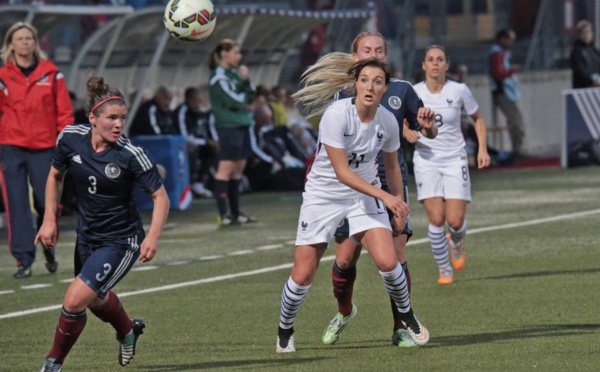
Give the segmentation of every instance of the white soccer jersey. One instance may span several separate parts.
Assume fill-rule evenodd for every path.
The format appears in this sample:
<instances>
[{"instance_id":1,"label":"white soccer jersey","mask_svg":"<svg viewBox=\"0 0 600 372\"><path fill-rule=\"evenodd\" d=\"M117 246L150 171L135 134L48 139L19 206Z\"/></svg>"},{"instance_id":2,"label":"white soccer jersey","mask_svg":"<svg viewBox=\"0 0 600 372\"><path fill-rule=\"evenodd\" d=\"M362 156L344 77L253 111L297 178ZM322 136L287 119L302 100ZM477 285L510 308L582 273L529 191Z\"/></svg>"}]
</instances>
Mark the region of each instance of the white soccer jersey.
<instances>
[{"instance_id":1,"label":"white soccer jersey","mask_svg":"<svg viewBox=\"0 0 600 372\"><path fill-rule=\"evenodd\" d=\"M372 122L367 124L361 122L354 104L354 98L347 98L335 102L329 106L323 115L319 125L319 143L314 162L309 170L305 187L305 192L311 195L326 199L344 199L356 197L359 192L345 185L337 179L331 162L323 145L345 150L351 170L364 180L375 185L380 184L377 178L377 165L375 161L377 153L381 150L388 152L396 151L400 148L399 133L399 127L394 116L387 110L380 105Z\"/></svg>"},{"instance_id":2,"label":"white soccer jersey","mask_svg":"<svg viewBox=\"0 0 600 372\"><path fill-rule=\"evenodd\" d=\"M439 93L430 93L424 82L414 85L414 89L422 100L425 107L431 108L435 114L435 121L438 128L438 135L433 139L427 138L420 133L418 141L415 148L415 160L423 160L435 162L445 162L453 160L462 155L466 156L464 139L461 129L461 108L463 107L468 115L471 115L478 110L478 105L466 84L452 81L447 81Z\"/></svg>"}]
</instances>

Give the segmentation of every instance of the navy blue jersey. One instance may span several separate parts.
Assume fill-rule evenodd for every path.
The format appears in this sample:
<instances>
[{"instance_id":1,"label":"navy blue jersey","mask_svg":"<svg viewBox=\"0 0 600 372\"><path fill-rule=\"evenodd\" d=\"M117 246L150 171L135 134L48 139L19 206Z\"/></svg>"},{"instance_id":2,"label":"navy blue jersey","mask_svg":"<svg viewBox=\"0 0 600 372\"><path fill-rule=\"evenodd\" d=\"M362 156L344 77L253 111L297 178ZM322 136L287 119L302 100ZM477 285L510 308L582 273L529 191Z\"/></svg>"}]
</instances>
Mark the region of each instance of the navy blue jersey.
<instances>
[{"instance_id":1,"label":"navy blue jersey","mask_svg":"<svg viewBox=\"0 0 600 372\"><path fill-rule=\"evenodd\" d=\"M72 176L78 200L78 236L86 242L103 242L110 241L114 243L128 245L127 239L143 231L143 225L133 195L135 184L139 185L146 193L150 194L161 188L162 180L155 165L143 149L134 145L123 135L118 141L97 154L91 145L91 125L69 125L59 134L52 166L60 170L68 170Z\"/></svg>"},{"instance_id":2,"label":"navy blue jersey","mask_svg":"<svg viewBox=\"0 0 600 372\"><path fill-rule=\"evenodd\" d=\"M419 132L422 128L417 120L417 116L419 108L423 107L423 103L409 82L393 78L390 81L388 88L381 101L381 105L393 113L398 123L400 139L402 139L403 127L403 119L407 120L409 128ZM383 187L387 187L387 182L384 170L383 159L381 153L377 156L378 166L378 173ZM407 175L406 166L402 149L398 151L398 156L405 184L407 180ZM350 96L341 90L335 98L339 99Z\"/></svg>"}]
</instances>

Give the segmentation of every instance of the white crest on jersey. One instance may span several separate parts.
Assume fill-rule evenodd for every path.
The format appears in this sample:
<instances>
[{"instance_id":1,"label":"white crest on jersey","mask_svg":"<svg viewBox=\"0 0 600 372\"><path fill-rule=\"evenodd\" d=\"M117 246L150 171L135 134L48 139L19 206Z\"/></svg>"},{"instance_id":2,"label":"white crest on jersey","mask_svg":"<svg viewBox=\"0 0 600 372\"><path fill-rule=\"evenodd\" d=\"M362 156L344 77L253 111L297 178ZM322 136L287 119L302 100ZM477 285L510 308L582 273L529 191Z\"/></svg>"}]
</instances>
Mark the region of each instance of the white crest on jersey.
<instances>
[{"instance_id":1,"label":"white crest on jersey","mask_svg":"<svg viewBox=\"0 0 600 372\"><path fill-rule=\"evenodd\" d=\"M80 155L76 155L71 158L75 163L82 164L82 161Z\"/></svg>"},{"instance_id":2,"label":"white crest on jersey","mask_svg":"<svg viewBox=\"0 0 600 372\"><path fill-rule=\"evenodd\" d=\"M397 96L392 96L388 98L388 103L390 107L396 110L400 109L401 105L402 107L402 102L400 98Z\"/></svg>"},{"instance_id":3,"label":"white crest on jersey","mask_svg":"<svg viewBox=\"0 0 600 372\"><path fill-rule=\"evenodd\" d=\"M105 173L108 177L113 179L118 177L120 175L121 171L120 167L113 163L109 163L105 168Z\"/></svg>"}]
</instances>

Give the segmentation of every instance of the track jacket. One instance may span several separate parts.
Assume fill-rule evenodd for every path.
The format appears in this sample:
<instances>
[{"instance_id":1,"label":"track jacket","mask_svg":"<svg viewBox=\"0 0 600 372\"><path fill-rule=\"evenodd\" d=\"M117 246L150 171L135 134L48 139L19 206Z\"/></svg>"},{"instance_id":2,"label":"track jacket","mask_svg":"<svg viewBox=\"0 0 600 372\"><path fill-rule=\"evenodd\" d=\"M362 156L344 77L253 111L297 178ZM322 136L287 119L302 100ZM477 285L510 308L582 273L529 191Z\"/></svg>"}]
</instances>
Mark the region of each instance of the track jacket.
<instances>
[{"instance_id":1,"label":"track jacket","mask_svg":"<svg viewBox=\"0 0 600 372\"><path fill-rule=\"evenodd\" d=\"M40 60L35 68L27 78L13 61L8 61L6 66L0 68L0 145L12 145L31 150L38 150L51 148L55 146L57 136L65 126L74 122L72 108L66 83L63 75L51 60Z\"/></svg>"}]
</instances>

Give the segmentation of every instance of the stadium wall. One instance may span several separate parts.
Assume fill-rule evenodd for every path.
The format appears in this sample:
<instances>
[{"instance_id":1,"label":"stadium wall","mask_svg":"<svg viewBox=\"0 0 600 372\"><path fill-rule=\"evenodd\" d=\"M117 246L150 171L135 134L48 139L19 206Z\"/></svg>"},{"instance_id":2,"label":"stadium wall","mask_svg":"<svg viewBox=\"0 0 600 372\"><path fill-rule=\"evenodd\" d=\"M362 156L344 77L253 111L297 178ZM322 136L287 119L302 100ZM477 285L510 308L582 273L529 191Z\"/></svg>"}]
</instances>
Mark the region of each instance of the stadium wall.
<instances>
[{"instance_id":1,"label":"stadium wall","mask_svg":"<svg viewBox=\"0 0 600 372\"><path fill-rule=\"evenodd\" d=\"M528 155L543 157L559 157L561 150L561 131L563 118L562 99L561 91L571 87L571 70L551 70L543 71L524 72L519 74L522 96L518 105L523 115L526 126L525 130L524 147ZM472 75L467 78L467 82L480 106L480 108L488 127L503 127L507 125L504 116L498 111L495 123L493 118L491 94L489 88L489 79L487 75ZM510 139L506 130L490 131L488 137L488 144L499 150L511 151Z\"/></svg>"}]
</instances>

